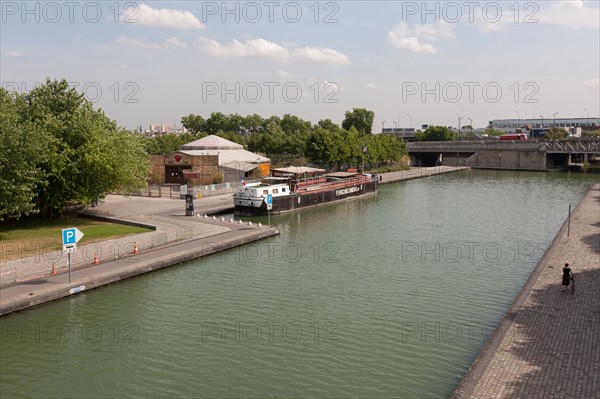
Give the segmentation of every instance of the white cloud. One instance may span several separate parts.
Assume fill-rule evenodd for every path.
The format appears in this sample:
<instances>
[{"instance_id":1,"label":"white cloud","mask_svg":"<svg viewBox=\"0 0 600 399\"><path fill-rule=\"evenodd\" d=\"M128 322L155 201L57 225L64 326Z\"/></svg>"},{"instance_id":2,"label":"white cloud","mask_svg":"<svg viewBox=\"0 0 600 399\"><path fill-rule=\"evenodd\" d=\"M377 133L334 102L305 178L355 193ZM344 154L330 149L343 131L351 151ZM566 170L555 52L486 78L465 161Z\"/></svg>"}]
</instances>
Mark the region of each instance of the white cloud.
<instances>
[{"instance_id":1,"label":"white cloud","mask_svg":"<svg viewBox=\"0 0 600 399\"><path fill-rule=\"evenodd\" d=\"M584 85L589 87L596 88L600 87L600 77L596 77L598 78L591 79L584 82Z\"/></svg>"},{"instance_id":2,"label":"white cloud","mask_svg":"<svg viewBox=\"0 0 600 399\"><path fill-rule=\"evenodd\" d=\"M24 53L19 51L14 51L8 50L3 53L8 57L20 57L24 55Z\"/></svg>"},{"instance_id":3,"label":"white cloud","mask_svg":"<svg viewBox=\"0 0 600 399\"><path fill-rule=\"evenodd\" d=\"M328 48L316 47L305 47L301 48L294 49L293 55L298 58L320 63L331 65L345 65L350 64L350 61L346 55L337 51Z\"/></svg>"},{"instance_id":4,"label":"white cloud","mask_svg":"<svg viewBox=\"0 0 600 399\"><path fill-rule=\"evenodd\" d=\"M132 22L135 21L141 25L146 25L160 27L167 27L186 30L189 29L204 29L205 25L190 12L164 8L158 9L153 8L143 3L140 3L135 13L130 10L125 10L123 16L121 17Z\"/></svg>"},{"instance_id":5,"label":"white cloud","mask_svg":"<svg viewBox=\"0 0 600 399\"><path fill-rule=\"evenodd\" d=\"M145 41L125 36L121 36L115 40L116 43L125 46L130 47L145 48L152 49L185 48L187 45L174 37L169 38L164 41L164 43L152 43Z\"/></svg>"},{"instance_id":6,"label":"white cloud","mask_svg":"<svg viewBox=\"0 0 600 399\"><path fill-rule=\"evenodd\" d=\"M418 24L411 30L406 23L400 23L394 27L394 29L388 32L388 43L398 49L427 54L435 53L438 51L432 44L424 42L433 42L441 40L445 40L454 38L454 29L453 25L445 22L441 22L435 25L431 24Z\"/></svg>"},{"instance_id":7,"label":"white cloud","mask_svg":"<svg viewBox=\"0 0 600 399\"><path fill-rule=\"evenodd\" d=\"M580 0L561 0L552 4L550 8L541 10L534 18L539 20L540 23L545 23L559 25L574 28L586 28L600 30L600 8L596 7L589 7L585 4L593 3Z\"/></svg>"},{"instance_id":8,"label":"white cloud","mask_svg":"<svg viewBox=\"0 0 600 399\"><path fill-rule=\"evenodd\" d=\"M253 56L259 56L278 59L285 59L289 58L289 51L284 47L272 42L260 38L249 40L243 43L235 39L229 44L222 44L214 40L202 37L197 40L196 47L205 54L221 58L229 58Z\"/></svg>"},{"instance_id":9,"label":"white cloud","mask_svg":"<svg viewBox=\"0 0 600 399\"><path fill-rule=\"evenodd\" d=\"M364 86L367 88L371 89L375 89L378 87L373 83L369 83Z\"/></svg>"},{"instance_id":10,"label":"white cloud","mask_svg":"<svg viewBox=\"0 0 600 399\"><path fill-rule=\"evenodd\" d=\"M295 79L297 76L295 74L279 69L276 72L279 77L286 79Z\"/></svg>"},{"instance_id":11,"label":"white cloud","mask_svg":"<svg viewBox=\"0 0 600 399\"><path fill-rule=\"evenodd\" d=\"M230 44L223 44L217 41L203 37L199 37L196 42L196 46L202 53L216 57L224 58L248 57L252 56L270 58L280 60L288 60L293 58L297 60L306 60L318 63L333 65L345 65L350 63L348 57L342 53L328 48L316 47L311 47L295 48L295 44L289 43L282 45L260 38L251 39L244 42L234 39Z\"/></svg>"}]
</instances>

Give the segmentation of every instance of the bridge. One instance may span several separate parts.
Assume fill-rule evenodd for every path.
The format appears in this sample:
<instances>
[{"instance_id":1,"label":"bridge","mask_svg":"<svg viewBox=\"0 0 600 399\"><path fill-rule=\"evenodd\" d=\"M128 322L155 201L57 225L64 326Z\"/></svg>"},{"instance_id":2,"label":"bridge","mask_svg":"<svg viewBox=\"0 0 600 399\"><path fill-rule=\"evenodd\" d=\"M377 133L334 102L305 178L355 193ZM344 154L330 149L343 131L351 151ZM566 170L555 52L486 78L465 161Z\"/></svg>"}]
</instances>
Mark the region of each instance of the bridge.
<instances>
[{"instance_id":1,"label":"bridge","mask_svg":"<svg viewBox=\"0 0 600 399\"><path fill-rule=\"evenodd\" d=\"M477 168L509 169L516 170L538 170L542 171L566 169L574 165L581 165L586 160L591 160L600 155L600 139L584 138L586 139L573 139L548 141L540 140L506 141L494 140L419 142L408 143L408 150L414 164L418 166L432 166L436 165L457 166L466 166Z\"/></svg>"}]
</instances>

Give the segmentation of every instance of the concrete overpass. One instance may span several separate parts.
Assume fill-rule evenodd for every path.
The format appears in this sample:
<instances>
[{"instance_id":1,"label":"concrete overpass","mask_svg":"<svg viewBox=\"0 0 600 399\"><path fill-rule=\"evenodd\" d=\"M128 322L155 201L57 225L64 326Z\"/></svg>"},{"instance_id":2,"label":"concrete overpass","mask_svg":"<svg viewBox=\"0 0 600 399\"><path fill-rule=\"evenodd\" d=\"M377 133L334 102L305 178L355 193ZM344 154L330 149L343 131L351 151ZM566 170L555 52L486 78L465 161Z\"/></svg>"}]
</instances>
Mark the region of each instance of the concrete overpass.
<instances>
[{"instance_id":1,"label":"concrete overpass","mask_svg":"<svg viewBox=\"0 0 600 399\"><path fill-rule=\"evenodd\" d=\"M457 166L466 166L477 168L509 169L516 170L549 170L566 169L572 165L582 164L585 159L590 159L600 154L600 139L569 139L551 141L537 140L515 141L484 140L476 141L454 141L420 142L408 143L409 154L416 166L432 166L436 165Z\"/></svg>"}]
</instances>

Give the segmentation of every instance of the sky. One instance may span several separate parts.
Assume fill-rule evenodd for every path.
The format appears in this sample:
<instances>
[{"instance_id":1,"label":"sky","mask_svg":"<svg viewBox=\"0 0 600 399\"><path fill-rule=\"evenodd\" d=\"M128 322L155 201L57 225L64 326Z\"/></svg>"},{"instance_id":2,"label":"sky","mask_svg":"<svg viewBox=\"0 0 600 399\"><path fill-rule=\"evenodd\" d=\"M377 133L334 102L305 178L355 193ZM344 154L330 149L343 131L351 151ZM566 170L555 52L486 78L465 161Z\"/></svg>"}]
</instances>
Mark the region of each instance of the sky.
<instances>
[{"instance_id":1,"label":"sky","mask_svg":"<svg viewBox=\"0 0 600 399\"><path fill-rule=\"evenodd\" d=\"M264 116L292 114L315 123L327 118L341 124L346 111L363 107L375 112L374 133L385 127L419 127L423 124L484 127L493 119L600 117L600 2L576 0L556 1L232 1L30 1L0 1L0 78L4 89L24 93L47 79L66 79L121 126L131 129L157 124L181 126L181 117L193 113L208 118L211 112L246 115L255 113Z\"/></svg>"}]
</instances>

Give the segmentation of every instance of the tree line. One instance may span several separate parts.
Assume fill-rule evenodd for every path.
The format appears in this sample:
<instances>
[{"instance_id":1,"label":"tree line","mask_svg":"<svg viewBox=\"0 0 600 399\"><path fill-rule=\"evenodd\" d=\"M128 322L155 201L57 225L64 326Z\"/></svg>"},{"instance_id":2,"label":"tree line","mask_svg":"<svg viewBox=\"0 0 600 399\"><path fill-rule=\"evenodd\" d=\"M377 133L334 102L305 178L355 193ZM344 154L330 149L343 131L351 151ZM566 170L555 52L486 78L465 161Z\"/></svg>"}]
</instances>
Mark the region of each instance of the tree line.
<instances>
[{"instance_id":1,"label":"tree line","mask_svg":"<svg viewBox=\"0 0 600 399\"><path fill-rule=\"evenodd\" d=\"M263 117L255 114L244 117L213 112L207 119L191 114L180 119L190 133L149 138L138 132L130 131L120 127L89 101L65 80L49 80L26 93L14 93L0 87L0 221L35 214L46 217L60 216L68 203L91 205L107 192L129 193L145 187L150 174L149 155L173 153L184 144L212 133L241 144L248 150L264 154L269 157L304 157L312 164L328 168L357 167L363 165L378 166L399 160L406 152L406 144L393 136L371 134L374 112L359 107L347 112L341 126L326 118L314 125L294 115Z\"/></svg>"},{"instance_id":2,"label":"tree line","mask_svg":"<svg viewBox=\"0 0 600 399\"><path fill-rule=\"evenodd\" d=\"M70 201L88 205L97 200L107 192L128 192L144 187L150 170L150 166L141 135L120 128L100 110L95 110L90 102L74 89L70 88L66 80L49 80L25 94L11 93L0 87L0 220L17 219L24 215L37 214L48 217L60 215L65 205Z\"/></svg>"},{"instance_id":3,"label":"tree line","mask_svg":"<svg viewBox=\"0 0 600 399\"><path fill-rule=\"evenodd\" d=\"M321 120L315 125L294 115L286 114L282 117L274 116L264 118L256 114L245 116L234 114L227 115L214 111L206 120L202 116L191 114L181 118L182 125L190 132L190 137L203 137L209 134L214 134L243 145L250 151L260 153L270 158L285 158L304 157L312 164L328 168L359 167L364 164L374 167L400 160L406 153L406 143L390 135L372 135L374 112L361 108L356 108L346 112L341 126L328 119Z\"/></svg>"}]
</instances>

